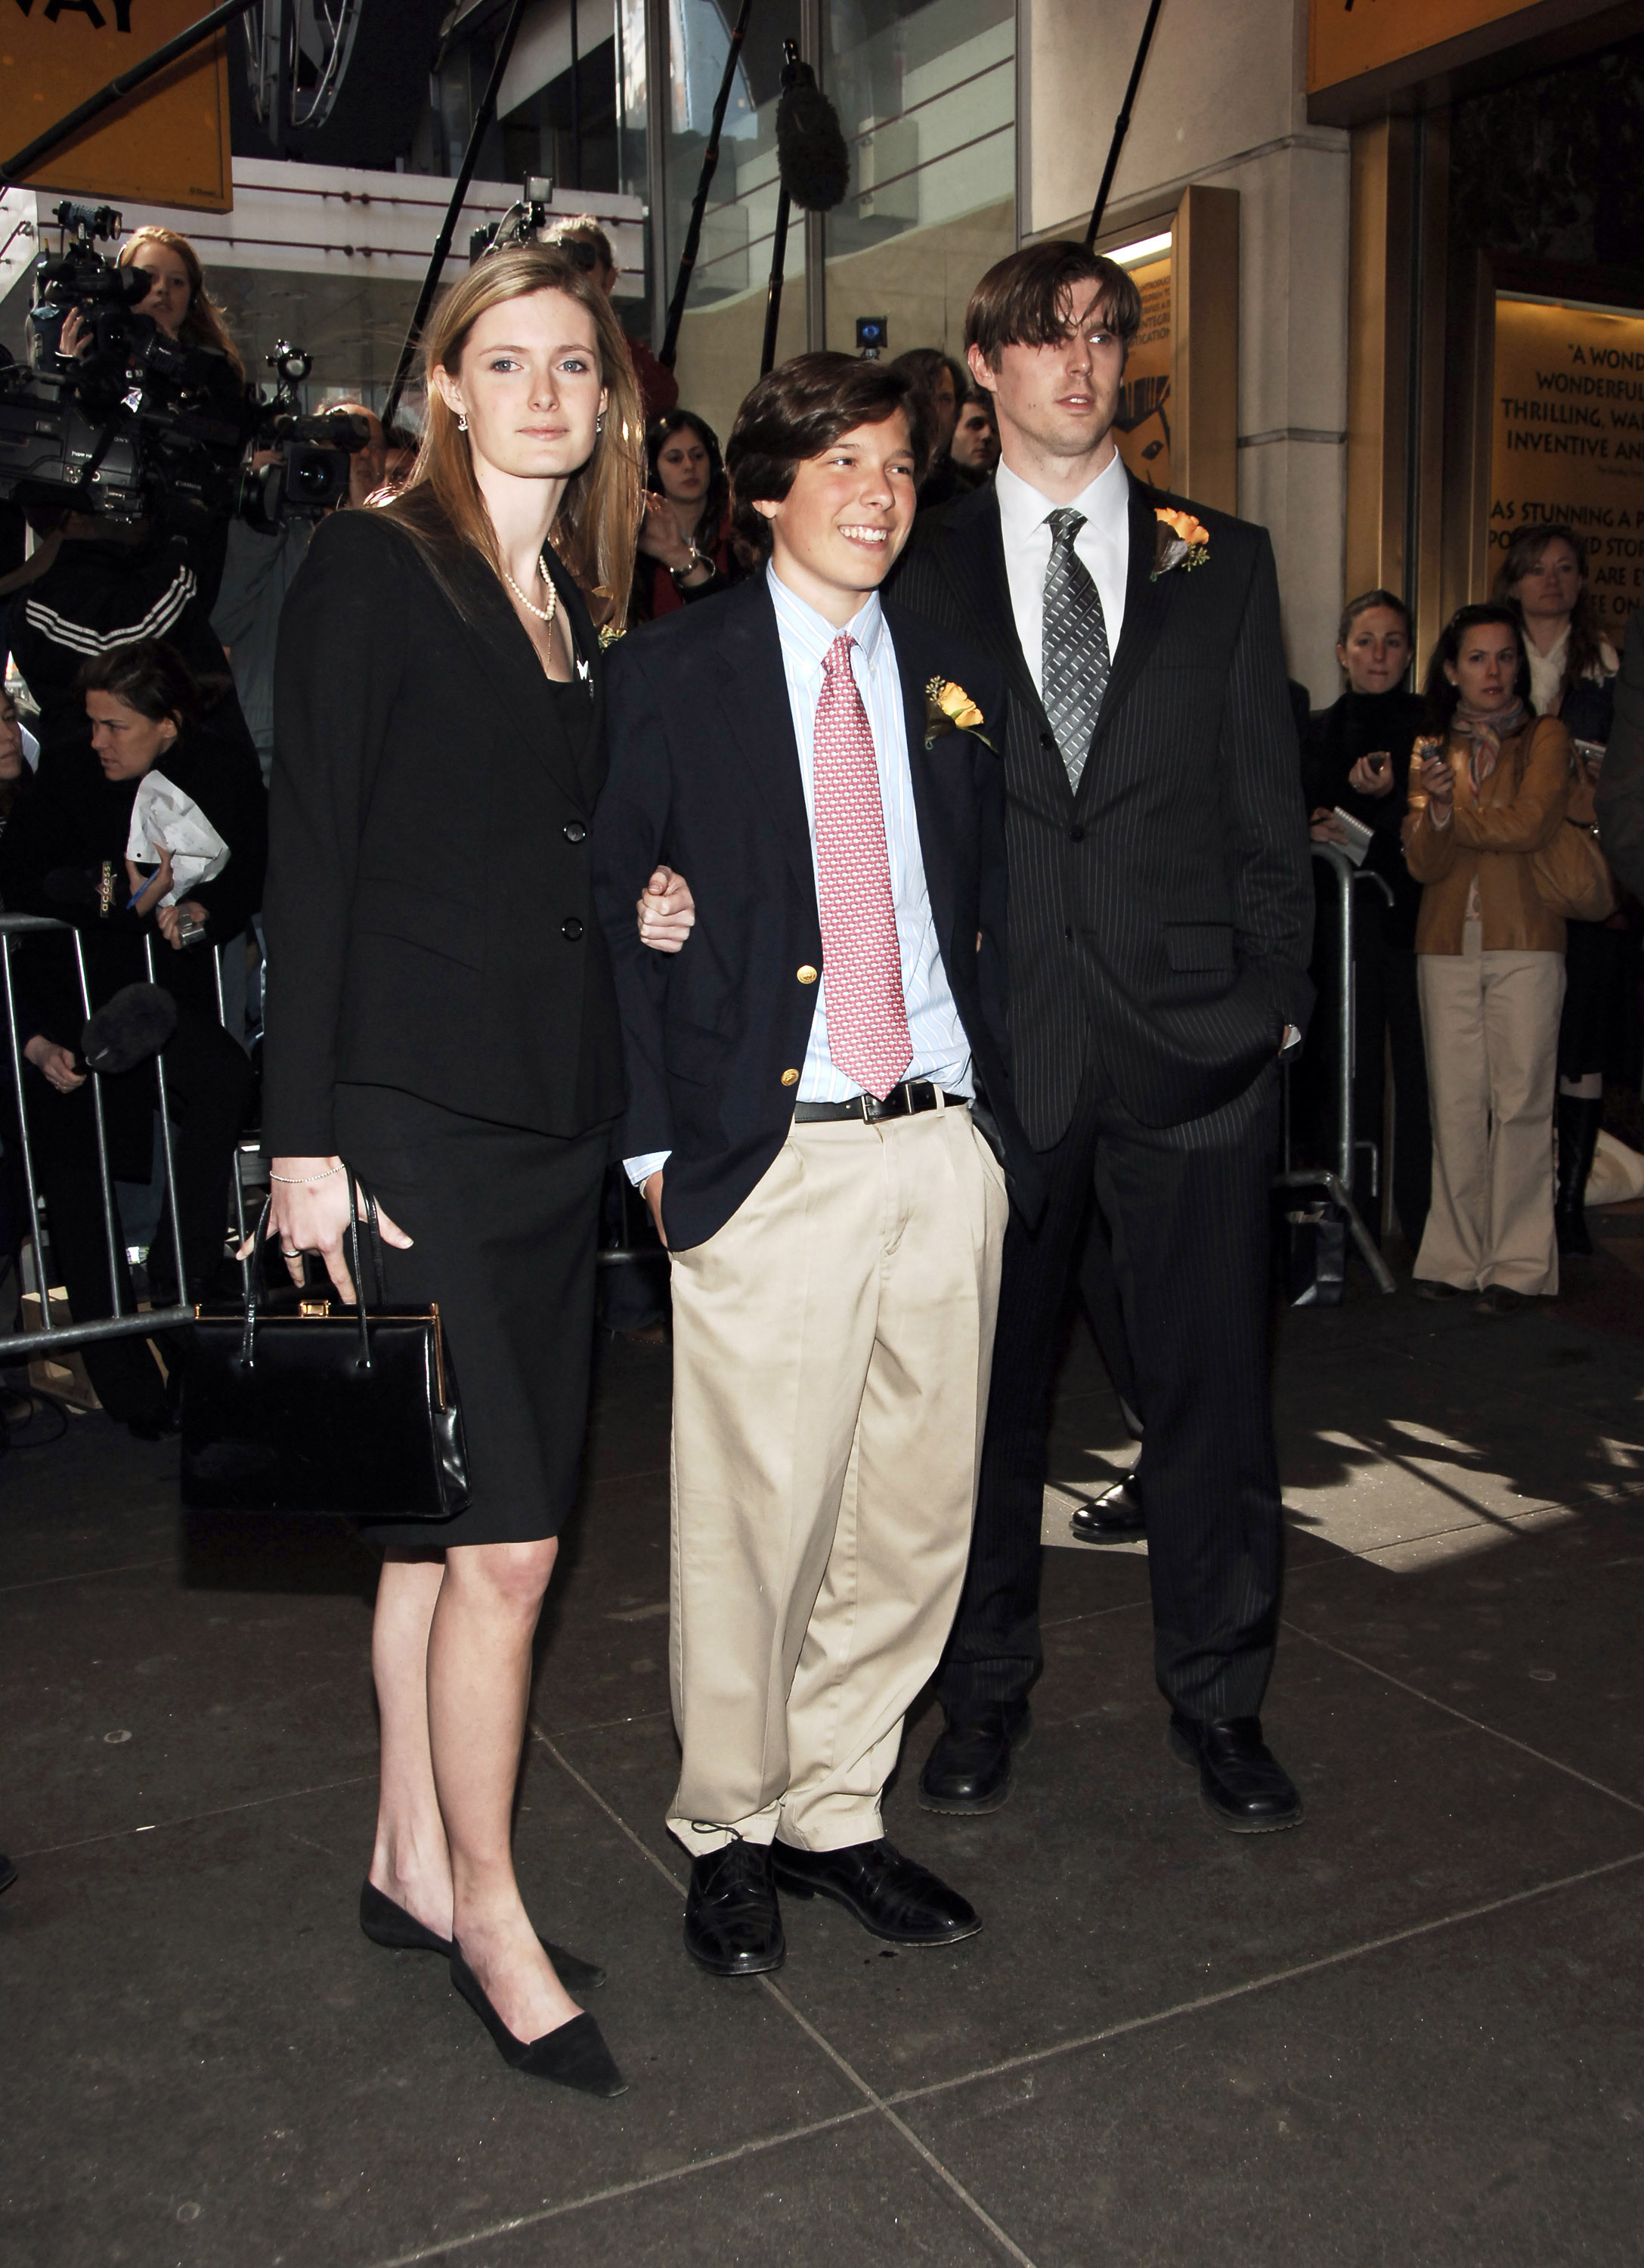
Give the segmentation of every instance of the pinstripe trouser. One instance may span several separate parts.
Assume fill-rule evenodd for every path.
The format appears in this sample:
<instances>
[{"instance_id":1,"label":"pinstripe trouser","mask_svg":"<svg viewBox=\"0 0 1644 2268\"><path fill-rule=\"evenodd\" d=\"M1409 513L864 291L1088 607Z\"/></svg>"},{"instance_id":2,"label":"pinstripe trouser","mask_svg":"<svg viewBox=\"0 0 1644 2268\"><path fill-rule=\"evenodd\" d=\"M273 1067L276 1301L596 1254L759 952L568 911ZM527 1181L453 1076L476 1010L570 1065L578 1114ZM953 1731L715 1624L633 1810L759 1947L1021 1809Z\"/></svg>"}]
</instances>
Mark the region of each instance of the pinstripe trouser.
<instances>
[{"instance_id":1,"label":"pinstripe trouser","mask_svg":"<svg viewBox=\"0 0 1644 2268\"><path fill-rule=\"evenodd\" d=\"M1258 1714L1273 1662L1281 1578L1281 1507L1268 1377L1270 1235L1269 1187L1278 1145L1280 1078L1276 1062L1241 1096L1211 1115L1174 1128L1151 1129L1133 1119L1095 1072L1087 1073L1067 1134L1040 1158L1050 1189L1045 1214L1031 1233L1013 1211L1007 1233L980 1495L965 1591L937 1682L938 1697L954 1718L1024 1695L1042 1664L1039 1597L1050 1389L1069 1279L1093 1196L1110 1231L1146 1441L1143 1483L1158 1684L1173 1706L1200 1721Z\"/></svg>"}]
</instances>

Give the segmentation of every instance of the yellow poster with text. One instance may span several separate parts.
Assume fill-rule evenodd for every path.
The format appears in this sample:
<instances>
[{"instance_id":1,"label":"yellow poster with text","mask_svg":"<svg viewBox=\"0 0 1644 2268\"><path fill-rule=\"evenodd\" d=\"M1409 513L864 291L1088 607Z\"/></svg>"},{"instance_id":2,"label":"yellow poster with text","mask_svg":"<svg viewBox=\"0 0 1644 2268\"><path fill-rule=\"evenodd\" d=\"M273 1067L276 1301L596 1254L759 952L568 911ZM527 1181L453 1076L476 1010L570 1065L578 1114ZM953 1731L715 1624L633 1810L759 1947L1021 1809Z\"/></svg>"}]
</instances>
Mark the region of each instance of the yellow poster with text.
<instances>
[{"instance_id":1,"label":"yellow poster with text","mask_svg":"<svg viewBox=\"0 0 1644 2268\"><path fill-rule=\"evenodd\" d=\"M1494 561L1521 528L1542 520L1563 521L1582 535L1589 547L1589 587L1607 624L1618 626L1644 596L1644 311L1599 309L1498 294L1495 307L1492 482L1488 544Z\"/></svg>"},{"instance_id":2,"label":"yellow poster with text","mask_svg":"<svg viewBox=\"0 0 1644 2268\"><path fill-rule=\"evenodd\" d=\"M1131 474L1148 485L1168 491L1171 482L1171 261L1169 254L1129 270L1141 295L1141 324L1127 359L1115 425L1118 449Z\"/></svg>"}]
</instances>

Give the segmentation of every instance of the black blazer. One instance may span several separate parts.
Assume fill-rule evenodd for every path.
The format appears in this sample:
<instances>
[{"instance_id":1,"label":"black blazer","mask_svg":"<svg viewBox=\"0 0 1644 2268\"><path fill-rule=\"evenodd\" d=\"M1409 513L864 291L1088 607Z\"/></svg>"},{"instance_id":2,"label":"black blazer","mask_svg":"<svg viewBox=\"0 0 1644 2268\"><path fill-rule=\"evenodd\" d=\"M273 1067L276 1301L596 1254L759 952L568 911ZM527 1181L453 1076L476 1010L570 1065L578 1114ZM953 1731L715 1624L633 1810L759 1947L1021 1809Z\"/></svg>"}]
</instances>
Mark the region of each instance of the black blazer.
<instances>
[{"instance_id":1,"label":"black blazer","mask_svg":"<svg viewBox=\"0 0 1644 2268\"><path fill-rule=\"evenodd\" d=\"M791 1127L795 1087L782 1074L803 1069L818 994L796 972L824 965L811 838L775 612L763 573L714 604L676 614L623 642L611 670L611 773L595 821L595 888L617 973L631 1099L619 1141L624 1157L668 1150L663 1214L671 1242L685 1248L707 1240L735 1212L774 1159ZM1010 1100L1005 1034L1003 784L999 759L972 735L944 733L926 748L925 687L934 676L959 681L984 711L983 733L999 746L1002 696L996 674L976 655L894 605L885 609L904 690L914 799L931 907L945 972L971 1048L976 1084L999 1128L1009 1170L1039 1180ZM687 877L697 905L697 925L679 955L661 955L638 942L634 904L659 859Z\"/></svg>"},{"instance_id":2,"label":"black blazer","mask_svg":"<svg viewBox=\"0 0 1644 2268\"><path fill-rule=\"evenodd\" d=\"M269 956L265 1047L265 1143L272 1154L332 1154L334 1089L339 1080L395 1087L473 1117L568 1138L616 1117L622 1105L620 1040L607 954L593 910L588 835L604 772L601 664L588 613L569 574L550 558L556 585L594 683L591 730L578 757L539 659L489 569L470 553L450 563L466 611L455 608L407 538L378 512L343 512L320 527L283 607L276 659L269 873L264 909Z\"/></svg>"},{"instance_id":3,"label":"black blazer","mask_svg":"<svg viewBox=\"0 0 1644 2268\"><path fill-rule=\"evenodd\" d=\"M1097 1066L1134 1117L1156 1127L1185 1123L1237 1096L1277 1055L1287 1022L1304 1028L1313 994L1307 971L1314 909L1306 821L1280 633L1276 575L1266 530L1130 482L1130 549L1124 622L1100 718L1075 799L1015 631L994 483L920 524L892 586L896 599L999 660L1011 696L1005 747L1009 859L1010 1024L1016 1106L1036 1147L1050 1147L1067 1131L1087 1063ZM1193 511L1210 534L1207 557L1152 580L1158 505Z\"/></svg>"}]
</instances>

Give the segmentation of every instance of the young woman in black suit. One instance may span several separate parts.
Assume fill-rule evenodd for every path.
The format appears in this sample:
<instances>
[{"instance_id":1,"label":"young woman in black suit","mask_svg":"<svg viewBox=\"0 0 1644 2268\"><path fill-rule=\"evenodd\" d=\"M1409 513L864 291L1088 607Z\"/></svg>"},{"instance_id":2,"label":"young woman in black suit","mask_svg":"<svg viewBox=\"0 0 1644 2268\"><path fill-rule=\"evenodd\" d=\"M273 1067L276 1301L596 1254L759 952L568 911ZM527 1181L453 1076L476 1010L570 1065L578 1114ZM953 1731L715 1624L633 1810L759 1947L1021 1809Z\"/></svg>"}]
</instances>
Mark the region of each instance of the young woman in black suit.
<instances>
[{"instance_id":1,"label":"young woman in black suit","mask_svg":"<svg viewBox=\"0 0 1644 2268\"><path fill-rule=\"evenodd\" d=\"M449 293L429 333L429 421L410 480L383 508L342 513L319 530L283 615L277 667L269 885L265 1130L274 1175L271 1226L295 1278L302 1252L318 1250L346 1299L347 1163L380 1202L392 1302L437 1300L463 1404L473 1501L449 1522L385 1524L369 1530L385 1549L372 1646L383 1736L378 1831L360 1918L378 1942L449 1951L453 1978L514 2066L600 2095L620 2094L624 2081L567 1987L601 1977L535 1937L514 1875L510 1834L539 1613L576 1484L589 1391L597 1208L610 1127L624 1101L620 1044L606 951L592 906L586 836L605 771L598 642L582 591L598 591L622 619L639 512L641 412L620 332L602 292L551 247L489 254Z\"/></svg>"}]
</instances>

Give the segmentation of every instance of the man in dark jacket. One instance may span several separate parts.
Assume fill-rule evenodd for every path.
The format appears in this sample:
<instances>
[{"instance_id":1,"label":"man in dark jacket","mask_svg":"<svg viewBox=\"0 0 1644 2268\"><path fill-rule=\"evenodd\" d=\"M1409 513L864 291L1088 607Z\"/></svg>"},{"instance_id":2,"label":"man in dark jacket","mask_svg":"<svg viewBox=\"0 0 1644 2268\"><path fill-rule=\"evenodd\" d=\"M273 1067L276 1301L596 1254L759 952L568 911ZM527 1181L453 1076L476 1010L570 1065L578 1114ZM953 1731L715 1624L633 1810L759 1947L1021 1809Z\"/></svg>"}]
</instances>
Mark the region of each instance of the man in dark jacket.
<instances>
[{"instance_id":1,"label":"man in dark jacket","mask_svg":"<svg viewBox=\"0 0 1644 2268\"><path fill-rule=\"evenodd\" d=\"M953 1943L980 1926L967 1901L883 1839L879 1802L909 1705L936 1665L965 1574L1008 1197L980 1120L985 1096L995 1138L1031 1189L1035 1168L1011 1110L1005 1057L1000 682L958 642L877 597L911 526L926 440L918 395L889 367L818 353L783 364L748 396L727 448L742 534L770 554L769 569L715 605L675 615L625 641L612 668L610 772L594 825L596 894L616 968L631 1094L621 1148L672 1256L674 1332L672 1675L683 1767L668 1826L693 1857L685 1942L699 1964L724 1976L774 1970L785 1952L776 1890L832 1896L892 1943ZM676 960L649 953L635 932L634 902L662 861L690 877L697 924Z\"/></svg>"},{"instance_id":2,"label":"man in dark jacket","mask_svg":"<svg viewBox=\"0 0 1644 2268\"><path fill-rule=\"evenodd\" d=\"M1013 1217L1009 1232L976 1532L961 1609L937 1683L948 1722L921 1778L921 1800L939 1811L987 1811L1004 1800L1042 1654L1037 1607L1046 1421L1057 1325L1082 1226L1094 1199L1111 1233L1147 1447L1141 1490L1155 1614L1156 1674L1171 1709L1171 1740L1218 1822L1244 1832L1290 1825L1301 1814L1295 1790L1263 1742L1259 1714L1273 1659L1280 1585L1280 1502L1266 1370L1267 1190L1276 1152L1281 1053L1306 1023L1312 888L1272 553L1265 531L1134 482L1117 454L1112 427L1141 300L1126 272L1075 245L1045 242L1011 255L981 279L966 315L970 369L997 404L1003 457L994 484L925 521L895 585L901 600L996 659L1007 675L1010 1020L1016 1100L1050 1189L1038 1226Z\"/></svg>"}]
</instances>

